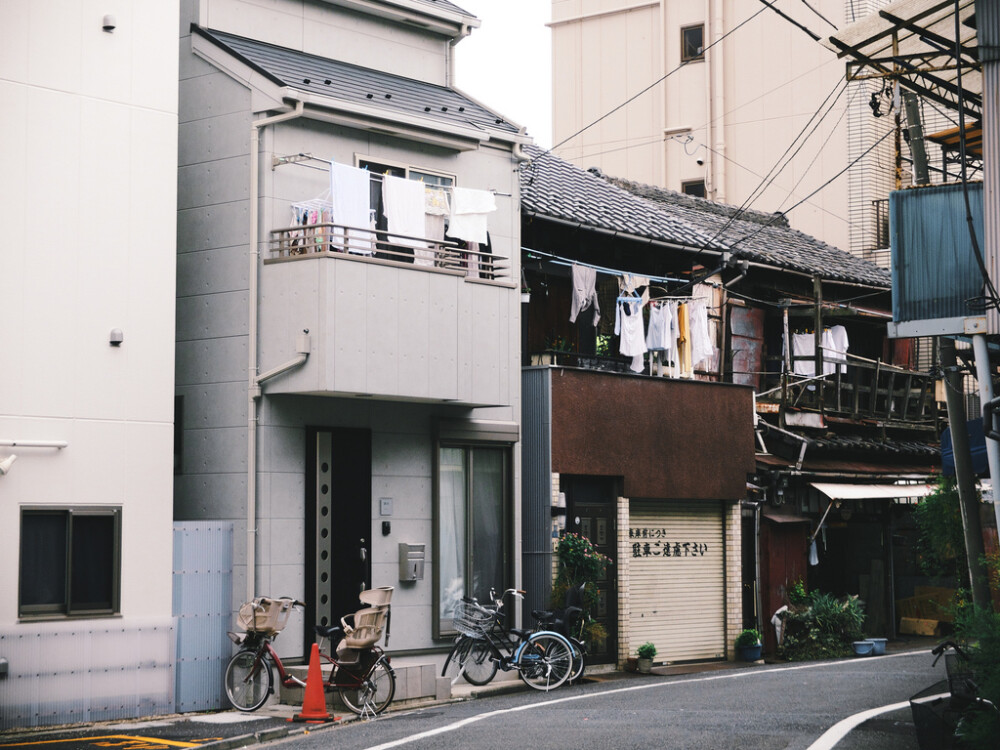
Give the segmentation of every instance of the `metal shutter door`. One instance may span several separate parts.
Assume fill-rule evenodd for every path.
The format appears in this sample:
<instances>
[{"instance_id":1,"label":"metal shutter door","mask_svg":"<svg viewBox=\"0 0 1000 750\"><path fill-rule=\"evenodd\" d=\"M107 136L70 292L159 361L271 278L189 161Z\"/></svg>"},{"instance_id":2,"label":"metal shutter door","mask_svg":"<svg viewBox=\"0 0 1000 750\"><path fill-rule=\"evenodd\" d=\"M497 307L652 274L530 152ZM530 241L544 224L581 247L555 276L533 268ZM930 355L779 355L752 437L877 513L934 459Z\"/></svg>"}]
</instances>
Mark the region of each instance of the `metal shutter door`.
<instances>
[{"instance_id":1,"label":"metal shutter door","mask_svg":"<svg viewBox=\"0 0 1000 750\"><path fill-rule=\"evenodd\" d=\"M633 501L630 505L629 540L629 599L631 608L629 643L631 654L642 643L650 640L657 648L656 661L672 661L725 658L725 560L722 503L688 503L672 501Z\"/></svg>"}]
</instances>

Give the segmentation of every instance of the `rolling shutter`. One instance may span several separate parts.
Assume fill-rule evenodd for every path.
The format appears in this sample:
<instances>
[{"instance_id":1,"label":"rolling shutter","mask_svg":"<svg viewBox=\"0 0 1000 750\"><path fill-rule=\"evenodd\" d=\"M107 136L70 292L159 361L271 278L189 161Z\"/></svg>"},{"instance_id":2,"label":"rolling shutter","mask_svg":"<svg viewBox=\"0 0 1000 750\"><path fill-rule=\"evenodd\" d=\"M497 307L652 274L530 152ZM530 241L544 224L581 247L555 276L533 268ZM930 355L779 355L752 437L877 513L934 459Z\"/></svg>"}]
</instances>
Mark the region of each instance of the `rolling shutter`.
<instances>
[{"instance_id":1,"label":"rolling shutter","mask_svg":"<svg viewBox=\"0 0 1000 750\"><path fill-rule=\"evenodd\" d=\"M722 504L718 502L632 501L630 505L629 544L630 649L633 654L640 644L650 640L657 648L656 662L725 658L725 564Z\"/></svg>"}]
</instances>

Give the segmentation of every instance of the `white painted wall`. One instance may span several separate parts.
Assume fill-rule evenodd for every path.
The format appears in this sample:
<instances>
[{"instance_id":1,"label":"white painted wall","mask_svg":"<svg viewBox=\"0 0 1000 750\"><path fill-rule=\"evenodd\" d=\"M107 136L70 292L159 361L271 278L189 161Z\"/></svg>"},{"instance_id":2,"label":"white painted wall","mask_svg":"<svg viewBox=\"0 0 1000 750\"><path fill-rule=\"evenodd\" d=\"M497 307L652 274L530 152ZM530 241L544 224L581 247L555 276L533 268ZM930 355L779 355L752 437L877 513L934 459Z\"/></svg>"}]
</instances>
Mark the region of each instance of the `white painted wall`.
<instances>
[{"instance_id":1,"label":"white painted wall","mask_svg":"<svg viewBox=\"0 0 1000 750\"><path fill-rule=\"evenodd\" d=\"M705 179L709 198L740 206L755 190L844 74L843 62L791 24L760 4L729 0L641 1L633 0L552 0L553 68L553 143L559 143L651 85L650 90L557 150L557 154L583 167L598 166L609 174L677 190L687 180ZM764 211L785 210L809 195L847 165L846 97L842 97L816 133L752 207ZM847 175L788 214L793 227L846 250L850 247ZM681 27L705 23L705 47L761 9L765 11L706 53L705 59L680 66ZM821 36L834 30L802 4L784 3L779 7ZM810 4L839 27L845 23L845 0L817 0ZM669 138L673 131L690 128L691 142Z\"/></svg>"},{"instance_id":2,"label":"white painted wall","mask_svg":"<svg viewBox=\"0 0 1000 750\"><path fill-rule=\"evenodd\" d=\"M0 259L0 440L67 440L66 449L0 448L0 458L14 451L19 457L8 475L0 478L0 529L0 635L36 631L39 625L17 623L20 508L25 505L116 505L122 507L121 626L154 620L171 627L173 376L177 111L177 2L38 0L0 4L0 223L4 228ZM3 652L14 673L33 672L38 667ZM111 329L122 329L125 342L118 348L108 345ZM113 34L101 30L106 13L117 19ZM84 631L90 624L76 620L71 629ZM170 661L168 651L148 658ZM70 630L69 622L45 627Z\"/></svg>"}]
</instances>

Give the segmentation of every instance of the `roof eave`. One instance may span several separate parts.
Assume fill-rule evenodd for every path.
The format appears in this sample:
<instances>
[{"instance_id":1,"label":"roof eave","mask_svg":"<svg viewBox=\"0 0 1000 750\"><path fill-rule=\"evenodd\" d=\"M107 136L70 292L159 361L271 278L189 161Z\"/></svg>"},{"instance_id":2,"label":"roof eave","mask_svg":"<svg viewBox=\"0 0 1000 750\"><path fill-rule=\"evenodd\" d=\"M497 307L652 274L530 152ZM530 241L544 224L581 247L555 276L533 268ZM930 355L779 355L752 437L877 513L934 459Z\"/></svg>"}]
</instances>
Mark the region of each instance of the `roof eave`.
<instances>
[{"instance_id":1,"label":"roof eave","mask_svg":"<svg viewBox=\"0 0 1000 750\"><path fill-rule=\"evenodd\" d=\"M477 28L481 25L479 19L474 16L460 13L444 8L433 8L425 4L407 0L389 0L385 2L373 0L325 0L331 4L439 34L447 38L458 39L468 36L470 28Z\"/></svg>"}]
</instances>

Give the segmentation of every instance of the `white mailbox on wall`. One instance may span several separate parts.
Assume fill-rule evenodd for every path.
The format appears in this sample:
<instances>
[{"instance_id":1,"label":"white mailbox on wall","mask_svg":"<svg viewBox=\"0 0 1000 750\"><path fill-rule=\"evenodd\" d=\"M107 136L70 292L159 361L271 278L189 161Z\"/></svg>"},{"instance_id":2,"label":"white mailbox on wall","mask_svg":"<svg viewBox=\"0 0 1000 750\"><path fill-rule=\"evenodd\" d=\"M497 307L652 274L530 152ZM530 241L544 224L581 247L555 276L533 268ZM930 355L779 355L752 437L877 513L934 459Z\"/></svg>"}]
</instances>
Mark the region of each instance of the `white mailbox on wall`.
<instances>
[{"instance_id":1,"label":"white mailbox on wall","mask_svg":"<svg viewBox=\"0 0 1000 750\"><path fill-rule=\"evenodd\" d=\"M411 581L422 580L424 576L425 550L425 544L419 544L399 543L399 581Z\"/></svg>"}]
</instances>

